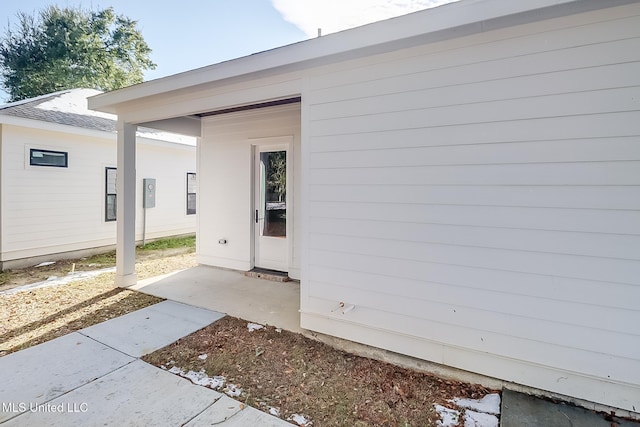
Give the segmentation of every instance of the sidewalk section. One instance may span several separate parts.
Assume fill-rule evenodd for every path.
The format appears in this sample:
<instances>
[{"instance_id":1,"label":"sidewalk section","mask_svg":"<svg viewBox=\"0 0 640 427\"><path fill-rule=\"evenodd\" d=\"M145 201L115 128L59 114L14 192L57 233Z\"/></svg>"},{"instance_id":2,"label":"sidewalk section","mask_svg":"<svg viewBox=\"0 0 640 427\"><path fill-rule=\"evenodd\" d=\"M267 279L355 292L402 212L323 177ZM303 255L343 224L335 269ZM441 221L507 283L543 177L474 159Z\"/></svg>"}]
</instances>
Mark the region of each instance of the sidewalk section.
<instances>
[{"instance_id":1,"label":"sidewalk section","mask_svg":"<svg viewBox=\"0 0 640 427\"><path fill-rule=\"evenodd\" d=\"M163 347L221 318L224 314L171 301L160 303L30 348L0 358L0 371L4 374L0 385L0 426L122 426L126 425L187 426L215 425L228 426L252 425L271 426L291 426L287 422L245 405L211 389L196 385L185 379L143 362L139 357Z\"/></svg>"}]
</instances>

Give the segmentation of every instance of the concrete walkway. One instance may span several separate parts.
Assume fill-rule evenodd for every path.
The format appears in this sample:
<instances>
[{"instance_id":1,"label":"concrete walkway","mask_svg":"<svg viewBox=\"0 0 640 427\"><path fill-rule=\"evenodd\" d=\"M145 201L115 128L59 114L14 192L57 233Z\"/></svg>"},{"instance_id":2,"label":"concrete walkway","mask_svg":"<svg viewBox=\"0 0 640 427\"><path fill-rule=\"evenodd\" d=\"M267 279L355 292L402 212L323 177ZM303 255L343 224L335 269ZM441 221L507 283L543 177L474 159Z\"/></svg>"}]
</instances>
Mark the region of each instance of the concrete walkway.
<instances>
[{"instance_id":1,"label":"concrete walkway","mask_svg":"<svg viewBox=\"0 0 640 427\"><path fill-rule=\"evenodd\" d=\"M292 426L287 422L245 405L218 392L201 386L144 362L138 358L163 347L223 317L221 313L170 301L166 301L0 358L0 370L2 377L0 384L0 422L2 426L159 426L201 426L214 424L224 426Z\"/></svg>"}]
</instances>

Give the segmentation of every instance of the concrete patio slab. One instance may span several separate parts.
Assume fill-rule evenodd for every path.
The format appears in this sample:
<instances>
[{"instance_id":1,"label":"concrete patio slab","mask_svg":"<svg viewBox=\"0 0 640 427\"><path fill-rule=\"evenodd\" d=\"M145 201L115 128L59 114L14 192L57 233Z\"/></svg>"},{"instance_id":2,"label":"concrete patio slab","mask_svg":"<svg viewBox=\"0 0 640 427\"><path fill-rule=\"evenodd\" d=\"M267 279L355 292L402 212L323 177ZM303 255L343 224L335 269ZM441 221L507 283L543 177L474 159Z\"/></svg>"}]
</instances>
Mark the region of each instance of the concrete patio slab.
<instances>
[{"instance_id":1,"label":"concrete patio slab","mask_svg":"<svg viewBox=\"0 0 640 427\"><path fill-rule=\"evenodd\" d=\"M55 399L40 411L26 413L12 419L2 426L106 426L180 426L190 421L222 397L220 393L207 388L194 385L189 381L138 360L92 382ZM53 412L51 408L61 409Z\"/></svg>"},{"instance_id":2,"label":"concrete patio slab","mask_svg":"<svg viewBox=\"0 0 640 427\"><path fill-rule=\"evenodd\" d=\"M174 273L139 281L132 289L171 300L183 302L262 324L267 324L295 332L301 332L299 311L300 305L300 289L298 281L278 282L248 277L241 272L227 270L206 266L200 266Z\"/></svg>"},{"instance_id":3,"label":"concrete patio slab","mask_svg":"<svg viewBox=\"0 0 640 427\"><path fill-rule=\"evenodd\" d=\"M29 410L31 405L40 405L118 369L134 361L135 359L78 333L73 333L0 358L0 372L4 373L0 386L0 401L4 405L0 414L0 423Z\"/></svg>"},{"instance_id":4,"label":"concrete patio slab","mask_svg":"<svg viewBox=\"0 0 640 427\"><path fill-rule=\"evenodd\" d=\"M224 316L224 314L172 301L165 301L114 319L83 329L80 333L131 356L138 357L148 354L208 325Z\"/></svg>"},{"instance_id":5,"label":"concrete patio slab","mask_svg":"<svg viewBox=\"0 0 640 427\"><path fill-rule=\"evenodd\" d=\"M601 414L582 408L560 403L555 403L529 395L509 390L503 390L502 396L501 427L572 427L576 426L585 427L639 427L639 423L624 420L614 417L606 417Z\"/></svg>"}]
</instances>

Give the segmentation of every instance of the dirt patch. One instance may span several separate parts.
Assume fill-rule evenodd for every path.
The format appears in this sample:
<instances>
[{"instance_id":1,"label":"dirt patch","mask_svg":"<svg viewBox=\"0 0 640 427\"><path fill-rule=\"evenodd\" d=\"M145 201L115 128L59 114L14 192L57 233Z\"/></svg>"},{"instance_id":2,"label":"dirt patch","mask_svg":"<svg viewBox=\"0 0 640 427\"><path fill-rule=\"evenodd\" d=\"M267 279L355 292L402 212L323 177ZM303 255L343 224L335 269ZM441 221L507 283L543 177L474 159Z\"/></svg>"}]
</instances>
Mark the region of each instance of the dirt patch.
<instances>
[{"instance_id":1,"label":"dirt patch","mask_svg":"<svg viewBox=\"0 0 640 427\"><path fill-rule=\"evenodd\" d=\"M91 271L116 266L115 250L101 254L77 259L61 260L56 261L51 264L38 267L34 266L0 272L0 291L1 291L24 285L47 280L51 277L62 277L73 271ZM136 259L138 263L150 260L154 260L186 254L192 254L195 248L189 247L184 247L149 251L138 250L136 254Z\"/></svg>"},{"instance_id":2,"label":"dirt patch","mask_svg":"<svg viewBox=\"0 0 640 427\"><path fill-rule=\"evenodd\" d=\"M227 382L242 388L242 394L237 399L266 412L278 410L281 418L286 419L295 414L303 415L316 426L435 426L438 419L433 404L446 404L447 400L456 397L481 398L492 391L480 386L441 379L431 375L402 368L386 363L349 354L297 334L281 330L268 326L252 332L248 330L246 321L226 316L217 322L143 358L147 362L169 369L175 366L185 371L205 371L208 376L225 376Z\"/></svg>"},{"instance_id":3,"label":"dirt patch","mask_svg":"<svg viewBox=\"0 0 640 427\"><path fill-rule=\"evenodd\" d=\"M192 250L184 254L184 250L169 249L137 256L136 269L137 276L139 280L193 267L198 265L195 259L195 255Z\"/></svg>"},{"instance_id":4,"label":"dirt patch","mask_svg":"<svg viewBox=\"0 0 640 427\"><path fill-rule=\"evenodd\" d=\"M74 281L66 284L43 287L8 294L0 295L0 356L20 350L131 312L162 301L162 299L138 292L115 287L115 273L106 273L92 278ZM195 266L195 256L191 253L166 257L165 251L155 251L139 258L136 267L136 272L141 279ZM61 277L66 275L66 262L61 262L47 270L47 274ZM16 280L11 282L11 287L15 287L29 277L35 277L28 272L34 269L25 269L29 271L16 271ZM30 280L25 283L32 283L38 280ZM176 249L168 249L174 254Z\"/></svg>"}]
</instances>

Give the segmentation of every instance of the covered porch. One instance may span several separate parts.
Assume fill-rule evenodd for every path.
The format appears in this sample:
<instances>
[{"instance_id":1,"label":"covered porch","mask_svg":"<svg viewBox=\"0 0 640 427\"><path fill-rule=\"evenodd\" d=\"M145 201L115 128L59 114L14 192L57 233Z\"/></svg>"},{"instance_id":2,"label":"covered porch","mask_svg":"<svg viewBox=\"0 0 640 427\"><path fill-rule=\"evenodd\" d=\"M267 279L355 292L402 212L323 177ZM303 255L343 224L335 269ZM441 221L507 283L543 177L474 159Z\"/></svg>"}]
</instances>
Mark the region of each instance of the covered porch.
<instances>
[{"instance_id":1,"label":"covered porch","mask_svg":"<svg viewBox=\"0 0 640 427\"><path fill-rule=\"evenodd\" d=\"M135 271L135 228L136 202L136 159L136 130L140 126L198 137L197 160L197 260L201 264L243 271L259 268L273 269L287 273L293 278L300 279L299 235L300 231L299 218L301 142L300 127L300 97L286 97L282 99L263 102L259 101L228 109L211 97L212 104L202 112L181 112L173 108L170 117L152 115L143 120L119 117L116 191L118 195L117 219L116 285L127 288L138 283ZM269 172L264 173L265 154L286 154L286 187L281 190L279 205L285 206L286 226L282 219L279 233L267 233L269 212L264 210L273 196L270 192ZM271 240L279 242L275 250ZM165 102L170 105L172 101L170 96Z\"/></svg>"}]
</instances>

